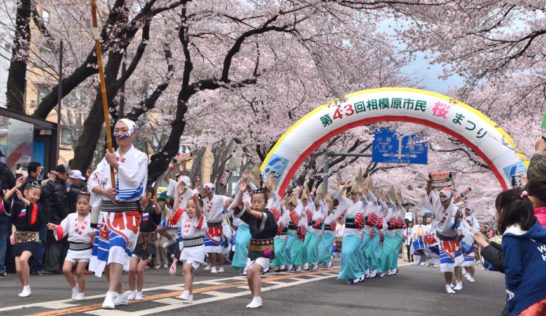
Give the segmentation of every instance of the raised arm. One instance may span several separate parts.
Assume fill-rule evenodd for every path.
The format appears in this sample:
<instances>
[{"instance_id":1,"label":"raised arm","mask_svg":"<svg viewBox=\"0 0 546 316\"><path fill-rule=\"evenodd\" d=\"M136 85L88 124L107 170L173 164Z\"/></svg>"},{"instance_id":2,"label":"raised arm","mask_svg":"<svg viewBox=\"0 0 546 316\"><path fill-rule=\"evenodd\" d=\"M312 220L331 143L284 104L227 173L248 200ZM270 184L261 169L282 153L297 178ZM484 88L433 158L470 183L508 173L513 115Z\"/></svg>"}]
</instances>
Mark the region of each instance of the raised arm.
<instances>
[{"instance_id":1,"label":"raised arm","mask_svg":"<svg viewBox=\"0 0 546 316\"><path fill-rule=\"evenodd\" d=\"M164 174L163 180L167 182L171 179L171 174L174 169L176 165L171 161L169 164L168 168Z\"/></svg>"},{"instance_id":2,"label":"raised arm","mask_svg":"<svg viewBox=\"0 0 546 316\"><path fill-rule=\"evenodd\" d=\"M20 189L24 183L24 180L22 176L20 176L15 182L15 186L5 192L4 196L4 200L7 201L8 201L12 198L14 194L17 194L17 191L20 190ZM24 203L27 204L29 203Z\"/></svg>"},{"instance_id":3,"label":"raised arm","mask_svg":"<svg viewBox=\"0 0 546 316\"><path fill-rule=\"evenodd\" d=\"M197 194L196 194L192 196L192 200L193 199L196 211L196 217L200 219L202 215L203 214L202 209L198 200L198 198Z\"/></svg>"},{"instance_id":4,"label":"raised arm","mask_svg":"<svg viewBox=\"0 0 546 316\"><path fill-rule=\"evenodd\" d=\"M348 187L344 185L337 193L337 198L339 202L339 205L343 208L347 208L351 205L350 200L344 196L343 195L343 191Z\"/></svg>"},{"instance_id":5,"label":"raised arm","mask_svg":"<svg viewBox=\"0 0 546 316\"><path fill-rule=\"evenodd\" d=\"M432 191L432 179L428 179L427 182L426 187L426 191L428 197Z\"/></svg>"}]
</instances>

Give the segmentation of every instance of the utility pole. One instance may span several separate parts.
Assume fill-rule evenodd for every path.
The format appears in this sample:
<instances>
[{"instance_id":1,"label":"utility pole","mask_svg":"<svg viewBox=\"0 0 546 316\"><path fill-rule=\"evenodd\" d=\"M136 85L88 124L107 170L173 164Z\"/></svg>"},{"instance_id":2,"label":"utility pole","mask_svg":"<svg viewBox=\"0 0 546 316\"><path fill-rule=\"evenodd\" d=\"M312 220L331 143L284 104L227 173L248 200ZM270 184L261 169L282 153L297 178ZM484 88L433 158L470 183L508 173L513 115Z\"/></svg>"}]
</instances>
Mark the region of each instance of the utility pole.
<instances>
[{"instance_id":1,"label":"utility pole","mask_svg":"<svg viewBox=\"0 0 546 316\"><path fill-rule=\"evenodd\" d=\"M371 158L373 154L363 153L347 153L339 152L341 153L336 153L326 150L324 154L323 176L323 191L325 195L328 191L328 187L329 169L329 157L341 156L342 157L366 157Z\"/></svg>"},{"instance_id":2,"label":"utility pole","mask_svg":"<svg viewBox=\"0 0 546 316\"><path fill-rule=\"evenodd\" d=\"M125 97L125 81L123 81L121 88L119 111L118 116L119 114L119 118L123 118L124 117ZM126 71L126 67L125 56L122 63L122 70L121 68L122 74L122 79L125 75Z\"/></svg>"},{"instance_id":3,"label":"utility pole","mask_svg":"<svg viewBox=\"0 0 546 316\"><path fill-rule=\"evenodd\" d=\"M61 118L62 114L61 113L62 103L63 89L62 85L63 75L63 42L61 39L60 43L59 56L59 75L58 90L57 119L57 132L56 137L57 141L56 148L56 158L54 162L53 167L57 165L60 155L60 149L62 137Z\"/></svg>"}]
</instances>

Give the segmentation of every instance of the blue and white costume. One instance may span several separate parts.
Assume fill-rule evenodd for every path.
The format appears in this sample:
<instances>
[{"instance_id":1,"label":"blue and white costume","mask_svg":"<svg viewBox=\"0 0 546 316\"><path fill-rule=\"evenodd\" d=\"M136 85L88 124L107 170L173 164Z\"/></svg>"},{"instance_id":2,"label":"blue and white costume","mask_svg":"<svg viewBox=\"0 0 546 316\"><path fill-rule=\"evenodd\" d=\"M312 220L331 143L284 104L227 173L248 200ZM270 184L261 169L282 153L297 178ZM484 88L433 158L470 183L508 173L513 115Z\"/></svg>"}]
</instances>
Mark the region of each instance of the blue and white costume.
<instances>
[{"instance_id":1,"label":"blue and white costume","mask_svg":"<svg viewBox=\"0 0 546 316\"><path fill-rule=\"evenodd\" d=\"M203 200L203 212L207 221L208 228L204 238L206 253L216 253L220 254L225 252L223 241L223 221L225 197L221 195L213 194L212 198L205 197Z\"/></svg>"},{"instance_id":2,"label":"blue and white costume","mask_svg":"<svg viewBox=\"0 0 546 316\"><path fill-rule=\"evenodd\" d=\"M101 276L106 265L112 263L118 263L124 266L124 270L128 270L130 258L137 242L141 217L139 210L141 197L145 195L145 187L147 182L148 156L133 146L122 156L118 149L115 153L119 166L115 179L117 204L114 204L104 196L94 193L93 188L98 187L105 189L111 188L110 171L110 164L103 158L91 175L88 185L88 189L91 194L91 207L101 209L99 220L99 231L96 235L89 267L89 271L94 271L96 276Z\"/></svg>"}]
</instances>

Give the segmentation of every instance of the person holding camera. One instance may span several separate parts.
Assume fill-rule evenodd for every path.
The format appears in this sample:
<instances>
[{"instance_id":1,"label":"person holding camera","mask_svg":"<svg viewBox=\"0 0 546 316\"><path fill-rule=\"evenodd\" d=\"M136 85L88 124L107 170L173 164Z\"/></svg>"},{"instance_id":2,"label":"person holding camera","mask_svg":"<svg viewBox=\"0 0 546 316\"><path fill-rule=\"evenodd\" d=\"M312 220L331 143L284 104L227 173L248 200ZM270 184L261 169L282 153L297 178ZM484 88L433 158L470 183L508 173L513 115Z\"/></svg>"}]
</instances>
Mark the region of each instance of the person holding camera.
<instances>
[{"instance_id":1,"label":"person holding camera","mask_svg":"<svg viewBox=\"0 0 546 316\"><path fill-rule=\"evenodd\" d=\"M7 242L11 224L10 218L7 215L5 211L5 207L3 202L0 198L0 279L7 276L5 264L5 260L7 251ZM3 190L8 190L12 188L15 184L15 177L7 165L0 161L0 197L1 197ZM0 158L5 156L0 150Z\"/></svg>"}]
</instances>

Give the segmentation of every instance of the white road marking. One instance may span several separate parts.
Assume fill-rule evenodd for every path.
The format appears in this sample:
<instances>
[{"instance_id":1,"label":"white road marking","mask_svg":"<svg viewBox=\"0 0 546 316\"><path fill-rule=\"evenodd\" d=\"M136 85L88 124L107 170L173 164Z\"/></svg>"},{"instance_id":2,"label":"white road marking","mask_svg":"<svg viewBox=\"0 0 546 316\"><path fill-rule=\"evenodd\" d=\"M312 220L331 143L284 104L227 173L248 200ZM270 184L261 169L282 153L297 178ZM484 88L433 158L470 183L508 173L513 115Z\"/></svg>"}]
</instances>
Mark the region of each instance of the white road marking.
<instances>
[{"instance_id":1,"label":"white road marking","mask_svg":"<svg viewBox=\"0 0 546 316\"><path fill-rule=\"evenodd\" d=\"M0 308L0 313L34 307L37 307L52 310L79 306L89 300L103 298L105 294L86 296L84 301L76 301L69 299L33 303L22 305L17 305ZM222 293L222 296L215 296L197 300L191 305L186 304L182 305L181 301L169 298L167 298L153 301L167 304L167 307L156 307L159 308L165 308L173 306L173 304L178 303L174 309L221 300L232 297L236 297L250 294L247 286L239 286L240 289L244 289L244 292L230 293ZM315 278L307 279L294 277L287 279L293 282L271 281L266 282L274 285L263 288L263 291L273 290L279 288L287 287L330 278L337 276L337 273L326 272L313 275ZM232 277L221 278L210 280L206 280L194 282L194 285L216 285L227 284L239 281L243 281L247 278L243 276L230 276ZM154 287L144 289L144 292L159 290L177 291L183 289L183 285L181 281L180 283ZM116 310L115 316L132 315L142 315L134 312L129 313L118 310ZM91 314L100 311L100 315L113 315L107 309L87 312ZM290 274L285 272L279 273L270 273L264 277L268 277L277 275L280 276ZM398 265L401 267L412 265L412 262ZM208 294L212 292L206 292L203 294ZM165 310L171 310L172 308ZM161 312L159 309L157 312Z\"/></svg>"},{"instance_id":2,"label":"white road marking","mask_svg":"<svg viewBox=\"0 0 546 316\"><path fill-rule=\"evenodd\" d=\"M128 312L117 309L107 310L109 309L97 309L99 310L95 310L87 312L87 314L101 316L129 316L135 314L132 312Z\"/></svg>"},{"instance_id":3,"label":"white road marking","mask_svg":"<svg viewBox=\"0 0 546 316\"><path fill-rule=\"evenodd\" d=\"M250 291L247 290L235 293L226 293L214 292L216 296L197 300L193 300L193 304L184 304L180 301L176 301L171 305L167 305L148 309L140 310L135 312L131 312L131 315L135 316L144 315L150 315L158 313L165 312L197 305L219 301L237 297L246 296L244 295L250 296ZM282 288L289 287L322 280L334 277L335 276L320 276L310 279L300 279L300 281L292 282L270 286L262 288L262 292L265 292ZM94 314L91 312L87 312L87 314L99 315L99 314ZM211 292L205 292L202 294L210 294ZM107 316L112 315L110 314L106 315L100 314L100 315ZM289 280L293 280L292 278Z\"/></svg>"},{"instance_id":4,"label":"white road marking","mask_svg":"<svg viewBox=\"0 0 546 316\"><path fill-rule=\"evenodd\" d=\"M154 300L154 302L158 302L159 303L171 305L180 303L182 301L174 298L164 298L162 299Z\"/></svg>"},{"instance_id":5,"label":"white road marking","mask_svg":"<svg viewBox=\"0 0 546 316\"><path fill-rule=\"evenodd\" d=\"M39 307L49 309L56 309L72 307L81 305L80 302L83 303L87 301L92 299L103 298L106 294L100 294L98 295L86 296L85 300L79 301L75 301L71 299L66 299L34 303L22 305L17 305L0 308L0 313L3 312L22 309L27 308L35 307ZM171 291L183 290L183 285L181 281L179 284L174 284L143 289L144 292L158 290L173 290ZM230 277L194 282L194 285L205 284L208 282L216 282L227 281L220 284L225 284L230 282L244 280L244 277L235 276L237 277Z\"/></svg>"},{"instance_id":6,"label":"white road marking","mask_svg":"<svg viewBox=\"0 0 546 316\"><path fill-rule=\"evenodd\" d=\"M214 285L221 285L225 284L225 282L211 281L205 281L201 284Z\"/></svg>"},{"instance_id":7,"label":"white road marking","mask_svg":"<svg viewBox=\"0 0 546 316\"><path fill-rule=\"evenodd\" d=\"M302 281L309 280L309 279L300 278L294 277L296 278L290 278L290 280ZM330 277L329 275L328 277Z\"/></svg>"}]
</instances>

